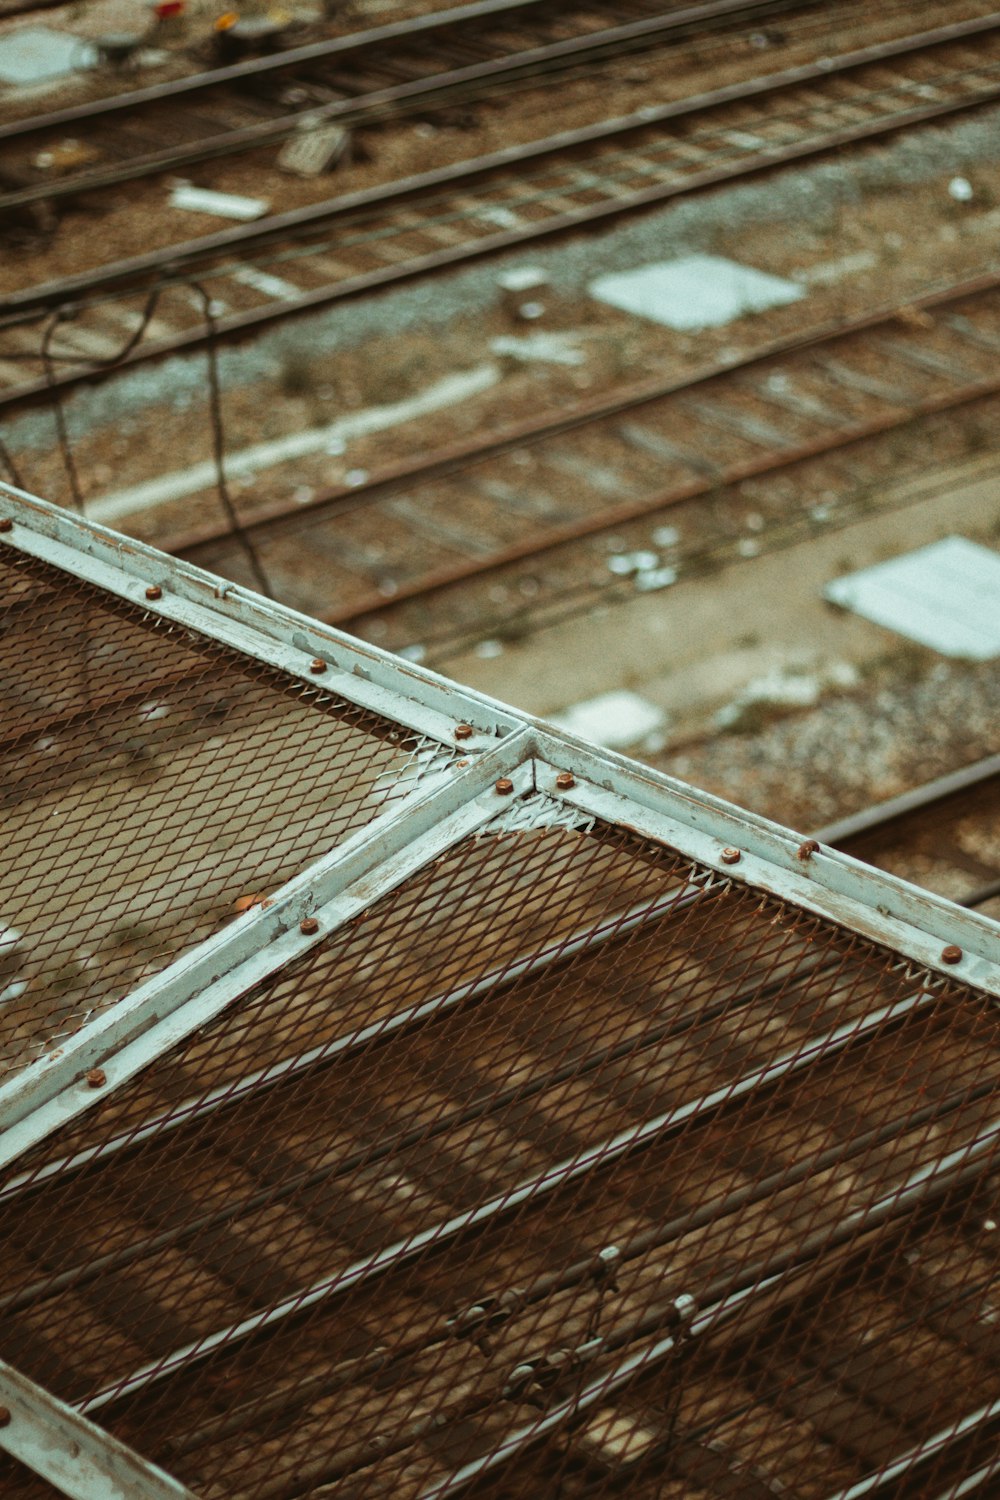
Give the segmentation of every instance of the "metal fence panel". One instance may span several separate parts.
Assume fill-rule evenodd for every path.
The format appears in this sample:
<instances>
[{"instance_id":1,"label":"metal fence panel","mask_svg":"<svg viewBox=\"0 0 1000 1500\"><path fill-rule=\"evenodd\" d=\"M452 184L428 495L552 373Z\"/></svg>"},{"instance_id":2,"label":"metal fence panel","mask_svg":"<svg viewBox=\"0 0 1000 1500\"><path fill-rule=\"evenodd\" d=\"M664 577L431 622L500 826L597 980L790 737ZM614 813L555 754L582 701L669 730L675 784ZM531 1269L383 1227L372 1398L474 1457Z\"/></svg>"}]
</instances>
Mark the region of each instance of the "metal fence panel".
<instances>
[{"instance_id":1,"label":"metal fence panel","mask_svg":"<svg viewBox=\"0 0 1000 1500\"><path fill-rule=\"evenodd\" d=\"M425 773L454 759L454 751L324 689L273 668L7 547L0 555L0 629L4 642L4 671L0 691L0 779L4 855L0 872L0 1079L59 1046L91 1017L286 880L417 783Z\"/></svg>"},{"instance_id":2,"label":"metal fence panel","mask_svg":"<svg viewBox=\"0 0 1000 1500\"><path fill-rule=\"evenodd\" d=\"M79 1121L41 1144L1 1186L4 1350L10 1361L200 1494L214 1500L453 1495L816 1496L865 1482L892 1496L933 1493L986 1463L1000 1392L1000 1351L989 1315L995 1284L998 1024L992 1001L791 903L739 883L675 850L534 793L445 853ZM2 1477L12 1498L38 1492L11 1468Z\"/></svg>"}]
</instances>

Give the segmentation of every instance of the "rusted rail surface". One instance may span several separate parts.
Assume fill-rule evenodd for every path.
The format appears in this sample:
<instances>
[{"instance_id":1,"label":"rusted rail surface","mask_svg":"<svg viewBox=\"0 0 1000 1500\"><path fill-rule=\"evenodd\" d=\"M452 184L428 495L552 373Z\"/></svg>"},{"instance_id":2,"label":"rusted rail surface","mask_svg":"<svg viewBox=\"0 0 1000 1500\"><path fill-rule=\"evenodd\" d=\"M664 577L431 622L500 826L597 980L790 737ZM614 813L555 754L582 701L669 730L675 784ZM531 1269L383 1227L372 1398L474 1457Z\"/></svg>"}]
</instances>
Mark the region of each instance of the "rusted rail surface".
<instances>
[{"instance_id":1,"label":"rusted rail surface","mask_svg":"<svg viewBox=\"0 0 1000 1500\"><path fill-rule=\"evenodd\" d=\"M529 559L545 558L553 589L560 587L559 557L576 557L569 545L708 495L719 496L738 481L790 468L812 457L855 446L941 411L958 410L999 392L995 353L1000 346L1000 281L994 273L929 295L909 307L868 314L849 325L831 325L690 379L645 388L498 436L489 442L439 454L357 486L322 493L305 505L283 504L246 522L265 565L294 581L297 604L364 633L376 615L390 624L389 641L403 646L413 625L393 626L393 609ZM217 525L175 539L171 550L242 579L245 563ZM454 591L455 613L420 640L481 638L493 622L481 590ZM667 561L683 573L685 558L671 554Z\"/></svg>"},{"instance_id":2,"label":"rusted rail surface","mask_svg":"<svg viewBox=\"0 0 1000 1500\"><path fill-rule=\"evenodd\" d=\"M894 798L844 818L815 832L816 841L838 848L916 883L929 887L959 904L991 911L1000 893L1000 755L995 755Z\"/></svg>"},{"instance_id":3,"label":"rusted rail surface","mask_svg":"<svg viewBox=\"0 0 1000 1500\"><path fill-rule=\"evenodd\" d=\"M242 338L271 323L527 243L649 208L674 197L992 103L1000 97L1000 21L990 19L936 32L814 64L535 143L209 236L16 294L6 299L0 376L7 385L5 403L46 395L50 387L38 370L39 324L52 308L72 299L76 322L55 342L57 388L104 378L122 344L122 308L95 300L120 288L197 272L219 303L243 307L217 319L218 337ZM178 299L169 312L170 328L138 344L123 363L129 365L198 346L206 331ZM256 255L257 286L250 289L242 281L247 252ZM574 206L546 213L544 206L553 197ZM841 110L846 104L861 118L845 127ZM109 358L93 359L94 340ZM93 303L81 317L79 303Z\"/></svg>"},{"instance_id":4,"label":"rusted rail surface","mask_svg":"<svg viewBox=\"0 0 1000 1500\"><path fill-rule=\"evenodd\" d=\"M68 123L91 122L89 145L105 158L104 164L53 178L40 173L36 182L0 194L0 215L39 201L48 203L281 141L303 128L326 122L353 126L418 109L478 97L524 79L593 64L604 59L678 39L697 28L764 16L805 5L809 0L723 0L647 16L645 12L660 0L630 0L623 12L638 11L640 19L621 23L622 5L608 6L605 29L574 34L575 0L561 0L556 6L537 0L489 0L480 4L289 51L276 56L166 83L40 119L14 122L0 136L30 138L32 155ZM178 97L197 97L200 111L191 120L174 106ZM259 94L264 79L271 84L264 97L246 101L246 90L253 81ZM520 47L510 45L515 23L525 39ZM289 111L291 96L315 95ZM224 89L237 90L231 99L213 97ZM150 152L150 137L169 142ZM212 94L210 115L200 96ZM583 19L592 22L594 6L586 7ZM106 118L111 120L111 134L101 128ZM204 130L214 114L217 129Z\"/></svg>"}]
</instances>

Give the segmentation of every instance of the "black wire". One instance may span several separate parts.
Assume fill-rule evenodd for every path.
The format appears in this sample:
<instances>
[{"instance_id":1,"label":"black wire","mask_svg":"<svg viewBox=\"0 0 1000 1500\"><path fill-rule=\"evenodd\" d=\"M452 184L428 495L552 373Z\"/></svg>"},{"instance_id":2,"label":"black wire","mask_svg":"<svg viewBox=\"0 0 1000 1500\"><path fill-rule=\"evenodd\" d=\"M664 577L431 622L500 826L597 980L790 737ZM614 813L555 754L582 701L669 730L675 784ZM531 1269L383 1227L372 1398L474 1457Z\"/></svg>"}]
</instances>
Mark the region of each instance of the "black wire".
<instances>
[{"instance_id":1,"label":"black wire","mask_svg":"<svg viewBox=\"0 0 1000 1500\"><path fill-rule=\"evenodd\" d=\"M217 488L220 500L230 526L230 533L239 541L246 555L259 591L267 597L274 599L274 592L252 540L240 521L228 489L224 464L224 435L216 342L217 330L210 296L201 283L192 281L187 284L200 297L206 326L206 346L209 386L209 405Z\"/></svg>"}]
</instances>

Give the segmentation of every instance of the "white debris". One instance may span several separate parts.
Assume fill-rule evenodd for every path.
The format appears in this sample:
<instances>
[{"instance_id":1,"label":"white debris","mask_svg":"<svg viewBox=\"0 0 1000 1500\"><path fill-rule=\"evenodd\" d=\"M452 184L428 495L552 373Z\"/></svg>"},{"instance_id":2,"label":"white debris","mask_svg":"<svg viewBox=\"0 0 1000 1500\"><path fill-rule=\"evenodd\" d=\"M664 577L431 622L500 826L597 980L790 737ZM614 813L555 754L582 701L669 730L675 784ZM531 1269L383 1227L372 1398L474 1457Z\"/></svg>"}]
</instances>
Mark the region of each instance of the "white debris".
<instances>
[{"instance_id":1,"label":"white debris","mask_svg":"<svg viewBox=\"0 0 1000 1500\"><path fill-rule=\"evenodd\" d=\"M635 586L638 591L645 592L658 590L669 586L676 582L678 577L678 571L675 567L665 566L638 573L635 578Z\"/></svg>"},{"instance_id":2,"label":"white debris","mask_svg":"<svg viewBox=\"0 0 1000 1500\"><path fill-rule=\"evenodd\" d=\"M528 266L512 268L497 276L497 285L503 291L522 296L529 292L548 287L551 282L547 272L537 267Z\"/></svg>"},{"instance_id":3,"label":"white debris","mask_svg":"<svg viewBox=\"0 0 1000 1500\"><path fill-rule=\"evenodd\" d=\"M0 39L0 82L15 85L35 84L70 74L94 66L97 59L97 48L76 35L46 27L28 27L16 28Z\"/></svg>"},{"instance_id":4,"label":"white debris","mask_svg":"<svg viewBox=\"0 0 1000 1500\"><path fill-rule=\"evenodd\" d=\"M609 748L624 748L635 745L647 737L663 730L668 720L664 710L649 700L631 691L611 691L573 705L556 715L549 716L550 722L558 728Z\"/></svg>"},{"instance_id":5,"label":"white debris","mask_svg":"<svg viewBox=\"0 0 1000 1500\"><path fill-rule=\"evenodd\" d=\"M673 526L662 526L655 528L652 532L652 541L661 548L668 548L677 544L680 540L680 530Z\"/></svg>"},{"instance_id":6,"label":"white debris","mask_svg":"<svg viewBox=\"0 0 1000 1500\"><path fill-rule=\"evenodd\" d=\"M949 195L955 202L968 202L973 199L974 191L971 183L966 177L956 176L949 181L948 188Z\"/></svg>"},{"instance_id":7,"label":"white debris","mask_svg":"<svg viewBox=\"0 0 1000 1500\"><path fill-rule=\"evenodd\" d=\"M308 486L297 486L292 493L292 499L294 503L304 505L310 503L314 496L314 489Z\"/></svg>"},{"instance_id":8,"label":"white debris","mask_svg":"<svg viewBox=\"0 0 1000 1500\"><path fill-rule=\"evenodd\" d=\"M426 656L426 649L424 645L420 644L413 644L401 648L398 654L403 659L417 663L422 662Z\"/></svg>"},{"instance_id":9,"label":"white debris","mask_svg":"<svg viewBox=\"0 0 1000 1500\"><path fill-rule=\"evenodd\" d=\"M497 639L488 639L478 643L474 649L474 654L478 657L484 659L493 659L503 655L503 644Z\"/></svg>"},{"instance_id":10,"label":"white debris","mask_svg":"<svg viewBox=\"0 0 1000 1500\"><path fill-rule=\"evenodd\" d=\"M358 487L366 483L369 477L369 473L366 469L360 468L354 468L347 471L345 478L346 484L351 487Z\"/></svg>"},{"instance_id":11,"label":"white debris","mask_svg":"<svg viewBox=\"0 0 1000 1500\"><path fill-rule=\"evenodd\" d=\"M590 283L589 291L595 298L620 309L679 330L693 331L724 324L743 314L797 301L805 294L796 283L717 256L698 254L640 267L630 272L603 275Z\"/></svg>"},{"instance_id":12,"label":"white debris","mask_svg":"<svg viewBox=\"0 0 1000 1500\"><path fill-rule=\"evenodd\" d=\"M657 569L660 560L658 554L652 551L641 550L637 551L613 554L606 560L609 571L620 576L628 576L635 573L647 573Z\"/></svg>"},{"instance_id":13,"label":"white debris","mask_svg":"<svg viewBox=\"0 0 1000 1500\"><path fill-rule=\"evenodd\" d=\"M263 216L268 212L270 205L267 200L203 189L183 183L172 186L169 203L172 208L196 212L243 221L250 221Z\"/></svg>"},{"instance_id":14,"label":"white debris","mask_svg":"<svg viewBox=\"0 0 1000 1500\"><path fill-rule=\"evenodd\" d=\"M1000 553L960 536L952 536L904 555L831 582L823 592L827 600L946 655L983 661L1000 655Z\"/></svg>"},{"instance_id":15,"label":"white debris","mask_svg":"<svg viewBox=\"0 0 1000 1500\"><path fill-rule=\"evenodd\" d=\"M150 722L162 719L168 716L170 712L170 705L164 700L152 700L141 705L137 711L137 716L141 722Z\"/></svg>"},{"instance_id":16,"label":"white debris","mask_svg":"<svg viewBox=\"0 0 1000 1500\"><path fill-rule=\"evenodd\" d=\"M540 332L522 337L512 336L501 336L493 339L490 344L490 351L497 356L505 356L526 362L544 362L567 366L581 366L585 361L586 355L577 347L573 334Z\"/></svg>"}]
</instances>

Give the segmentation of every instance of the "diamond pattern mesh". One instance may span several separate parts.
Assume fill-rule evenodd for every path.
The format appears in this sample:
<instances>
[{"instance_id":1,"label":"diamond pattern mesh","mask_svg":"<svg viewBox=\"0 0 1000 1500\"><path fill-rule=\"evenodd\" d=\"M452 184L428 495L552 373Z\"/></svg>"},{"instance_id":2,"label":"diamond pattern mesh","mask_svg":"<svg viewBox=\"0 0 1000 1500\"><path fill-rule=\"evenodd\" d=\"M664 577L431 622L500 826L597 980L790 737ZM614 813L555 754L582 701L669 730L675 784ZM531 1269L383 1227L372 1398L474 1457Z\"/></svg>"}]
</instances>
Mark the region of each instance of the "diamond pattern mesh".
<instances>
[{"instance_id":1,"label":"diamond pattern mesh","mask_svg":"<svg viewBox=\"0 0 1000 1500\"><path fill-rule=\"evenodd\" d=\"M532 827L532 798L496 829L465 840L10 1170L0 1186L0 1354L210 1500L445 1496L816 1497L842 1492L941 1500L993 1459L1000 1416L1000 1346L997 1339L997 1014L988 996L924 971L810 914L699 867L676 852L604 825ZM16 1500L47 1491L9 1462L0 1479Z\"/></svg>"},{"instance_id":2,"label":"diamond pattern mesh","mask_svg":"<svg viewBox=\"0 0 1000 1500\"><path fill-rule=\"evenodd\" d=\"M6 548L0 558L0 630L5 654L0 694L0 797L4 847L0 869L0 1078L34 1060L191 945L212 934L256 894L268 893L374 816L397 789L452 752L341 700L317 684L293 678Z\"/></svg>"}]
</instances>

